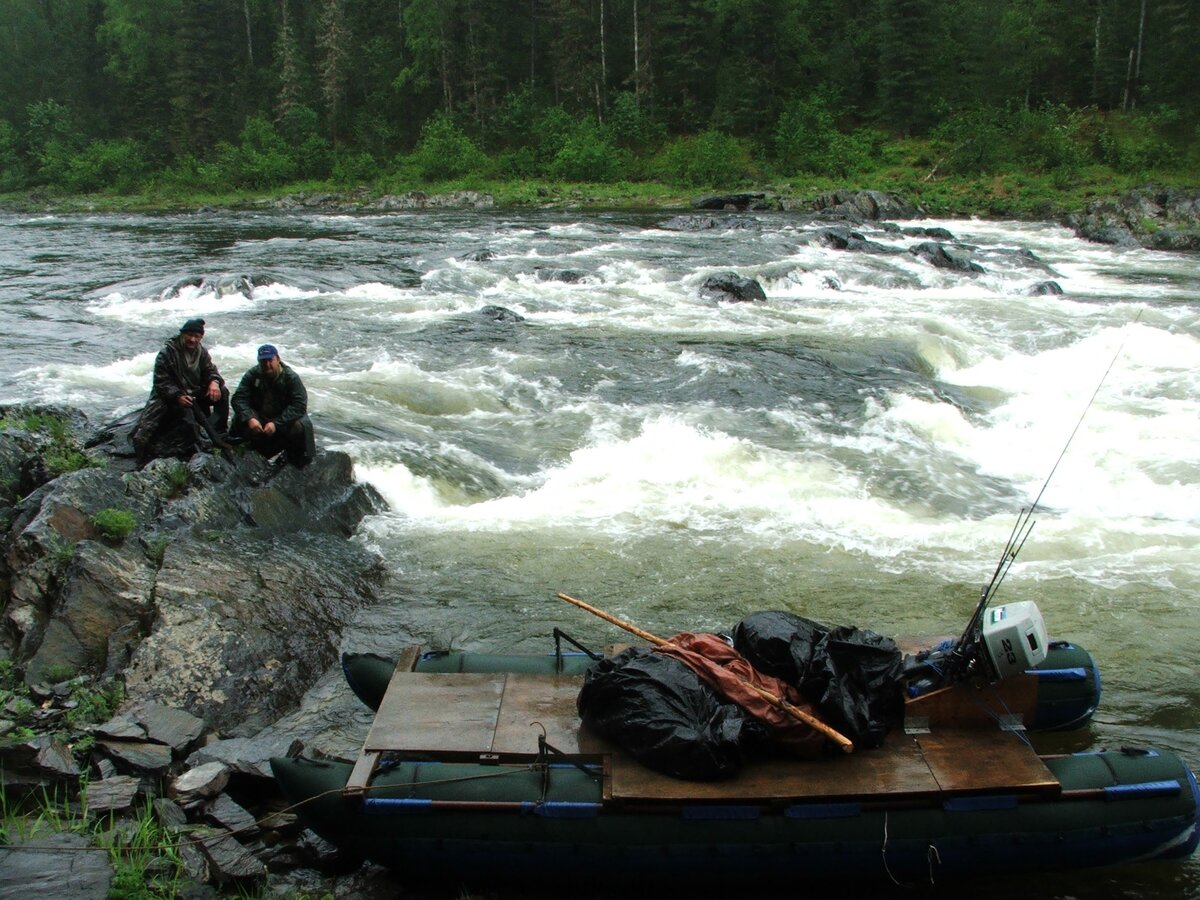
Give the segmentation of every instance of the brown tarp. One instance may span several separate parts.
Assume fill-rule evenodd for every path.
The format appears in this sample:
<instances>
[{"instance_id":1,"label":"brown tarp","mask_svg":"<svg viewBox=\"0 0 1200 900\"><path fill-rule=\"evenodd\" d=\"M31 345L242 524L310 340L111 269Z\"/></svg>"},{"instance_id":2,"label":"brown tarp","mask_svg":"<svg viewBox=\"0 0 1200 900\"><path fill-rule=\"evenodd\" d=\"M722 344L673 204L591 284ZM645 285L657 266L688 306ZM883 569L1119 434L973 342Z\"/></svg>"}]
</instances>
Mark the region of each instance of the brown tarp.
<instances>
[{"instance_id":1,"label":"brown tarp","mask_svg":"<svg viewBox=\"0 0 1200 900\"><path fill-rule=\"evenodd\" d=\"M794 752L819 753L825 738L803 722L752 689L751 684L817 718L813 708L796 689L780 679L759 672L736 650L716 635L682 632L654 648L654 652L675 658L690 667L703 682L724 698L738 705L755 718L771 726L777 740L785 744Z\"/></svg>"}]
</instances>

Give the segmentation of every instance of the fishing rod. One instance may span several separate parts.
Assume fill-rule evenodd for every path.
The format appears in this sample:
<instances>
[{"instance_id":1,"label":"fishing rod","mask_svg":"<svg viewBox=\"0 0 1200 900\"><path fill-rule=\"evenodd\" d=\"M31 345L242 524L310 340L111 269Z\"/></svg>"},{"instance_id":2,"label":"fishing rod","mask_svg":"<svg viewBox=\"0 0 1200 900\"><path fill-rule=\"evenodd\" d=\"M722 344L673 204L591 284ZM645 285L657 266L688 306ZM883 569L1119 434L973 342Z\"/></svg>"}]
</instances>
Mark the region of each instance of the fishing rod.
<instances>
[{"instance_id":1,"label":"fishing rod","mask_svg":"<svg viewBox=\"0 0 1200 900\"><path fill-rule=\"evenodd\" d=\"M981 626L987 608L1007 575L1036 524L1033 517L1047 488L1124 348L1126 336L1121 342L1096 386L1032 504L1019 512L1015 523L991 578L982 588L980 598L964 631L951 654L946 673L953 681L965 676L978 656ZM1133 324L1140 320L1143 310L1139 310Z\"/></svg>"}]
</instances>

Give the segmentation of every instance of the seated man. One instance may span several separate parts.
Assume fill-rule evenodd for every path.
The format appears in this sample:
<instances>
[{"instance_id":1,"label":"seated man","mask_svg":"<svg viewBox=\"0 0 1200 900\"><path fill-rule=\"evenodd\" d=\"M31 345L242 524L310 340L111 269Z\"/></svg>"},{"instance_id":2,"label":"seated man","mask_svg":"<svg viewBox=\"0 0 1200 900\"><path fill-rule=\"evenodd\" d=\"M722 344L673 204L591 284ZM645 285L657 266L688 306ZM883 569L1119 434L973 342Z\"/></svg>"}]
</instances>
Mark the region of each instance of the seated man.
<instances>
[{"instance_id":1,"label":"seated man","mask_svg":"<svg viewBox=\"0 0 1200 900\"><path fill-rule=\"evenodd\" d=\"M177 335L168 340L155 359L151 395L130 435L141 466L155 457L174 456L185 459L199 447L203 449L215 446L227 451L229 446L225 438L229 409L229 394L224 381L203 344L205 321L194 317L185 322Z\"/></svg>"},{"instance_id":2,"label":"seated man","mask_svg":"<svg viewBox=\"0 0 1200 900\"><path fill-rule=\"evenodd\" d=\"M234 432L247 440L262 455L269 458L283 452L283 458L301 469L315 458L315 444L312 424L307 414L307 392L299 376L281 360L274 345L264 344L257 351L258 365L246 372L232 398L234 414Z\"/></svg>"}]
</instances>

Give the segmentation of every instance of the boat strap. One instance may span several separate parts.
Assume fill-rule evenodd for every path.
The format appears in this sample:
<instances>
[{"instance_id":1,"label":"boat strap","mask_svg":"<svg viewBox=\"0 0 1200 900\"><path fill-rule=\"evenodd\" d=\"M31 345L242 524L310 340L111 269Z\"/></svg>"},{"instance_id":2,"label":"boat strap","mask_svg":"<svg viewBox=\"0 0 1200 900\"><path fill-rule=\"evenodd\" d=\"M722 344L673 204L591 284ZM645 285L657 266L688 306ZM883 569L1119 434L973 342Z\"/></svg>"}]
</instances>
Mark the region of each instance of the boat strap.
<instances>
[{"instance_id":1,"label":"boat strap","mask_svg":"<svg viewBox=\"0 0 1200 900\"><path fill-rule=\"evenodd\" d=\"M598 661L604 658L601 654L597 654L556 626L553 630L553 634L555 642L555 649L556 671L561 673L563 669L563 659L561 643L564 640L584 653L594 661Z\"/></svg>"}]
</instances>

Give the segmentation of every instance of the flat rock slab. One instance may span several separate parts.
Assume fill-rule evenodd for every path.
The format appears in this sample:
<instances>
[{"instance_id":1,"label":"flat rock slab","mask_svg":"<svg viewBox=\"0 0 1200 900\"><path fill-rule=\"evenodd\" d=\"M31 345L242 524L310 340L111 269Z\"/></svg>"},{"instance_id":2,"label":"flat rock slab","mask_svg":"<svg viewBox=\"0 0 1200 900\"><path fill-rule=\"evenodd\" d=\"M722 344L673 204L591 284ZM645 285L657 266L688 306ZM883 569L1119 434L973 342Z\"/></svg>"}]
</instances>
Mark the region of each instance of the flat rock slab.
<instances>
[{"instance_id":1,"label":"flat rock slab","mask_svg":"<svg viewBox=\"0 0 1200 900\"><path fill-rule=\"evenodd\" d=\"M204 724L201 719L183 710L155 702L144 702L131 709L131 714L144 729L149 739L169 746L176 751L181 751L200 737L204 729Z\"/></svg>"},{"instance_id":2,"label":"flat rock slab","mask_svg":"<svg viewBox=\"0 0 1200 900\"><path fill-rule=\"evenodd\" d=\"M133 805L141 783L140 778L118 775L108 778L90 782L85 789L86 804L89 813L95 814L128 809Z\"/></svg>"},{"instance_id":3,"label":"flat rock slab","mask_svg":"<svg viewBox=\"0 0 1200 900\"><path fill-rule=\"evenodd\" d=\"M93 853L85 849L92 846L85 836L69 833L55 833L14 840L12 846L0 847L0 897L4 900L24 900L31 897L71 898L77 900L105 900L108 896L114 873L106 850L95 847Z\"/></svg>"},{"instance_id":4,"label":"flat rock slab","mask_svg":"<svg viewBox=\"0 0 1200 900\"><path fill-rule=\"evenodd\" d=\"M132 741L105 740L97 742L96 746L113 759L138 771L149 772L159 772L168 768L172 761L172 752L170 747L159 743Z\"/></svg>"}]
</instances>

